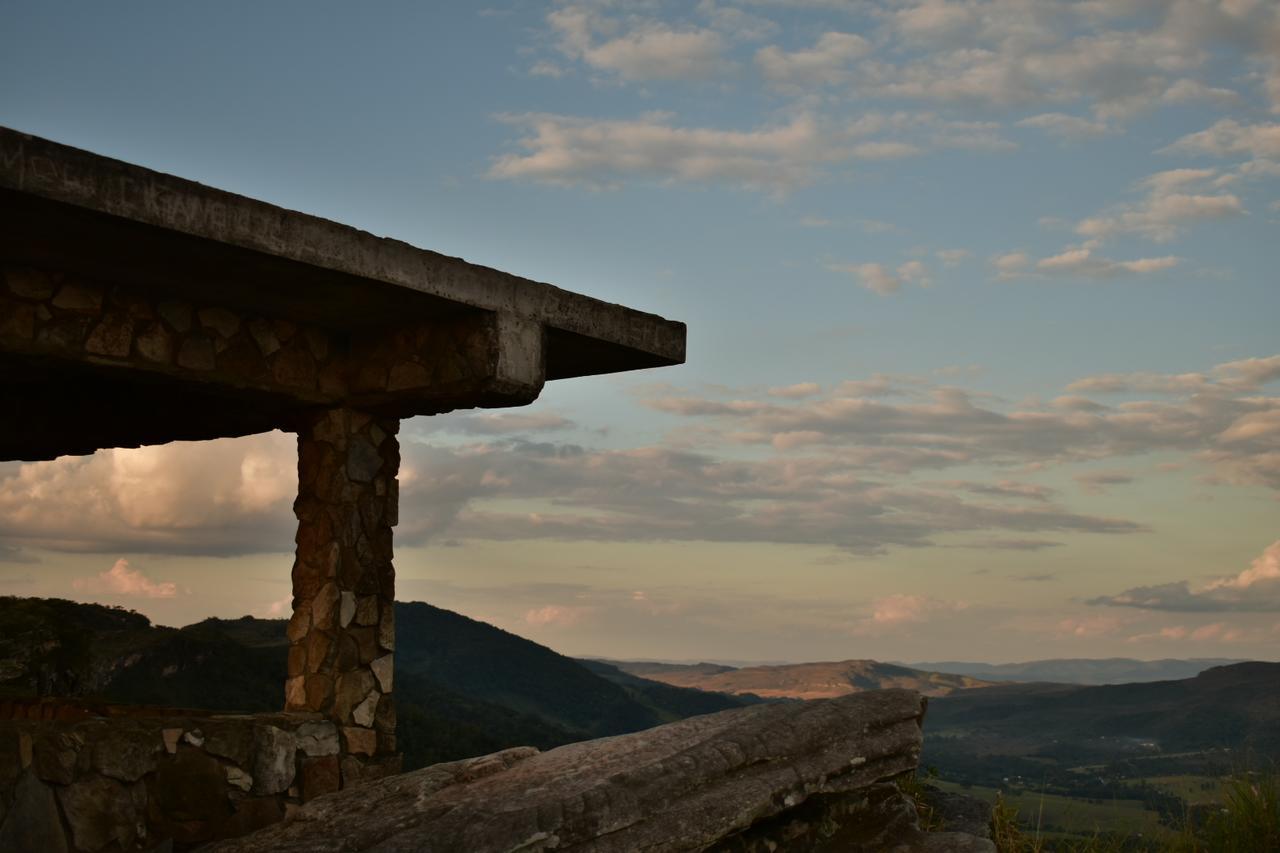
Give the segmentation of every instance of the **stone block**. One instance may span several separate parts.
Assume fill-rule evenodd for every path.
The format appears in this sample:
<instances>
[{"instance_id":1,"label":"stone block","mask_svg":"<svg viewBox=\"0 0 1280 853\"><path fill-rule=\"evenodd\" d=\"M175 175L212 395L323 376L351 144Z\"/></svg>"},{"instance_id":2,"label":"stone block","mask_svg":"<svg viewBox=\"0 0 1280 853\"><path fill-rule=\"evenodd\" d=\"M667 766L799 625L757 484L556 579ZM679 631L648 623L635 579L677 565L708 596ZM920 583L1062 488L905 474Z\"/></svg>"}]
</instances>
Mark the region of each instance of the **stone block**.
<instances>
[{"instance_id":1,"label":"stone block","mask_svg":"<svg viewBox=\"0 0 1280 853\"><path fill-rule=\"evenodd\" d=\"M309 709L315 707L310 704L307 687L307 679L305 675L297 675L286 680L285 691L285 710L290 711Z\"/></svg>"},{"instance_id":2,"label":"stone block","mask_svg":"<svg viewBox=\"0 0 1280 853\"><path fill-rule=\"evenodd\" d=\"M37 775L44 781L65 785L71 783L75 777L78 753L84 744L84 740L80 735L73 733L54 733L50 732L38 737L33 748L33 767Z\"/></svg>"},{"instance_id":3,"label":"stone block","mask_svg":"<svg viewBox=\"0 0 1280 853\"><path fill-rule=\"evenodd\" d=\"M10 268L5 271L5 278L10 292L25 299L40 300L46 300L53 294L54 284L47 272L30 268Z\"/></svg>"},{"instance_id":4,"label":"stone block","mask_svg":"<svg viewBox=\"0 0 1280 853\"><path fill-rule=\"evenodd\" d=\"M179 741L183 730L180 728L166 728L161 731L162 740L165 750L169 754L176 754Z\"/></svg>"},{"instance_id":5,"label":"stone block","mask_svg":"<svg viewBox=\"0 0 1280 853\"><path fill-rule=\"evenodd\" d=\"M23 774L17 783L9 809L0 825L0 851L35 851L39 853L66 853L68 848L53 790L38 779L34 773Z\"/></svg>"},{"instance_id":6,"label":"stone block","mask_svg":"<svg viewBox=\"0 0 1280 853\"><path fill-rule=\"evenodd\" d=\"M71 312L85 314L98 314L102 308L103 293L99 288L88 285L76 283L66 283L58 291L52 302L52 306Z\"/></svg>"},{"instance_id":7,"label":"stone block","mask_svg":"<svg viewBox=\"0 0 1280 853\"><path fill-rule=\"evenodd\" d=\"M124 849L131 847L138 834L137 830L143 810L139 808L129 788L118 781L101 776L90 776L58 789L58 797L76 848L85 851L97 851L114 842ZM145 806L145 795L141 798Z\"/></svg>"},{"instance_id":8,"label":"stone block","mask_svg":"<svg viewBox=\"0 0 1280 853\"><path fill-rule=\"evenodd\" d=\"M304 344L296 342L281 349L271 360L271 375L276 382L286 387L304 390L313 389L316 385L317 372L314 358Z\"/></svg>"},{"instance_id":9,"label":"stone block","mask_svg":"<svg viewBox=\"0 0 1280 853\"><path fill-rule=\"evenodd\" d=\"M293 782L295 773L296 741L293 734L277 727L264 725L254 728L254 754L252 767L254 782L254 792L258 794L275 794L286 790Z\"/></svg>"},{"instance_id":10,"label":"stone block","mask_svg":"<svg viewBox=\"0 0 1280 853\"><path fill-rule=\"evenodd\" d=\"M237 765L244 767L249 765L254 751L255 739L253 728L242 721L237 721L210 728L205 738L204 748L206 752L227 759Z\"/></svg>"},{"instance_id":11,"label":"stone block","mask_svg":"<svg viewBox=\"0 0 1280 853\"><path fill-rule=\"evenodd\" d=\"M339 615L339 626L345 628L349 625L355 616L356 610L356 602L354 593L347 591L340 592Z\"/></svg>"},{"instance_id":12,"label":"stone block","mask_svg":"<svg viewBox=\"0 0 1280 853\"><path fill-rule=\"evenodd\" d=\"M92 768L102 775L126 782L134 782L156 769L156 764L158 745L149 737L143 738L136 731L110 731L92 746Z\"/></svg>"},{"instance_id":13,"label":"stone block","mask_svg":"<svg viewBox=\"0 0 1280 853\"><path fill-rule=\"evenodd\" d=\"M248 322L248 328L251 336L257 345L260 352L263 357L271 356L280 349L281 345L270 322L261 318L254 318Z\"/></svg>"},{"instance_id":14,"label":"stone block","mask_svg":"<svg viewBox=\"0 0 1280 853\"><path fill-rule=\"evenodd\" d=\"M392 693L393 674L394 672L393 655L388 654L372 661L370 668L377 680L380 690L385 693Z\"/></svg>"},{"instance_id":15,"label":"stone block","mask_svg":"<svg viewBox=\"0 0 1280 853\"><path fill-rule=\"evenodd\" d=\"M324 673L317 673L305 677L305 693L306 699L305 708L324 712L330 709L333 699L333 688L334 682L331 675Z\"/></svg>"},{"instance_id":16,"label":"stone block","mask_svg":"<svg viewBox=\"0 0 1280 853\"><path fill-rule=\"evenodd\" d=\"M233 765L227 765L224 769L226 776L227 783L232 786L237 788L242 791L247 792L253 787L254 782L253 777L238 767Z\"/></svg>"},{"instance_id":17,"label":"stone block","mask_svg":"<svg viewBox=\"0 0 1280 853\"><path fill-rule=\"evenodd\" d=\"M168 820L181 823L218 821L231 813L226 788L226 779L223 764L200 750L180 750L177 755L160 763L155 775L149 779L149 799L153 805L152 814L162 815Z\"/></svg>"},{"instance_id":18,"label":"stone block","mask_svg":"<svg viewBox=\"0 0 1280 853\"><path fill-rule=\"evenodd\" d=\"M353 755L360 755L373 756L377 751L377 734L373 729L355 726L347 726L342 728L347 753Z\"/></svg>"},{"instance_id":19,"label":"stone block","mask_svg":"<svg viewBox=\"0 0 1280 853\"><path fill-rule=\"evenodd\" d=\"M356 603L356 609L354 620L357 625L364 626L372 626L377 624L379 615L379 600L377 595L361 596Z\"/></svg>"},{"instance_id":20,"label":"stone block","mask_svg":"<svg viewBox=\"0 0 1280 853\"><path fill-rule=\"evenodd\" d=\"M395 650L395 625L394 604L388 603L382 610L381 617L379 622L378 643L384 650Z\"/></svg>"},{"instance_id":21,"label":"stone block","mask_svg":"<svg viewBox=\"0 0 1280 853\"><path fill-rule=\"evenodd\" d=\"M312 602L311 606L312 634L318 628L330 628L334 626L335 613L339 600L339 591L337 585L331 581L321 587Z\"/></svg>"},{"instance_id":22,"label":"stone block","mask_svg":"<svg viewBox=\"0 0 1280 853\"><path fill-rule=\"evenodd\" d=\"M132 347L133 335L132 321L126 317L116 314L109 314L92 329L85 343L85 350L90 353L103 356L118 358L128 358Z\"/></svg>"},{"instance_id":23,"label":"stone block","mask_svg":"<svg viewBox=\"0 0 1280 853\"><path fill-rule=\"evenodd\" d=\"M202 327L213 330L221 337L225 339L232 338L240 328L240 319L238 315L224 308L218 307L206 307L198 310L197 316Z\"/></svg>"},{"instance_id":24,"label":"stone block","mask_svg":"<svg viewBox=\"0 0 1280 853\"><path fill-rule=\"evenodd\" d=\"M374 689L366 697L352 712L352 720L357 726L369 727L373 726L376 711L381 695L378 691Z\"/></svg>"},{"instance_id":25,"label":"stone block","mask_svg":"<svg viewBox=\"0 0 1280 853\"><path fill-rule=\"evenodd\" d=\"M308 757L314 757L336 755L339 750L338 730L331 722L309 722L301 725L294 731L298 750Z\"/></svg>"},{"instance_id":26,"label":"stone block","mask_svg":"<svg viewBox=\"0 0 1280 853\"><path fill-rule=\"evenodd\" d=\"M142 359L159 364L170 364L173 358L173 340L171 334L159 323L151 323L143 328L135 337L134 344L137 353Z\"/></svg>"},{"instance_id":27,"label":"stone block","mask_svg":"<svg viewBox=\"0 0 1280 853\"><path fill-rule=\"evenodd\" d=\"M192 307L188 304L182 302L168 301L162 301L157 306L158 312L174 331L184 334L190 330L192 325Z\"/></svg>"},{"instance_id":28,"label":"stone block","mask_svg":"<svg viewBox=\"0 0 1280 853\"><path fill-rule=\"evenodd\" d=\"M177 364L186 369L196 371L212 371L215 367L215 351L212 341L200 334L193 334L185 339L178 351Z\"/></svg>"},{"instance_id":29,"label":"stone block","mask_svg":"<svg viewBox=\"0 0 1280 853\"><path fill-rule=\"evenodd\" d=\"M336 753L336 734L335 737L335 753L307 759L303 762L301 772L301 799L306 802L318 796L339 790L341 782L339 758Z\"/></svg>"},{"instance_id":30,"label":"stone block","mask_svg":"<svg viewBox=\"0 0 1280 853\"><path fill-rule=\"evenodd\" d=\"M0 343L15 344L26 344L34 338L35 332L35 310L33 306L11 300L0 298Z\"/></svg>"},{"instance_id":31,"label":"stone block","mask_svg":"<svg viewBox=\"0 0 1280 853\"><path fill-rule=\"evenodd\" d=\"M333 709L333 718L343 723L349 722L353 711L367 696L374 687L375 680L371 672L364 669L341 674L338 678Z\"/></svg>"}]
</instances>

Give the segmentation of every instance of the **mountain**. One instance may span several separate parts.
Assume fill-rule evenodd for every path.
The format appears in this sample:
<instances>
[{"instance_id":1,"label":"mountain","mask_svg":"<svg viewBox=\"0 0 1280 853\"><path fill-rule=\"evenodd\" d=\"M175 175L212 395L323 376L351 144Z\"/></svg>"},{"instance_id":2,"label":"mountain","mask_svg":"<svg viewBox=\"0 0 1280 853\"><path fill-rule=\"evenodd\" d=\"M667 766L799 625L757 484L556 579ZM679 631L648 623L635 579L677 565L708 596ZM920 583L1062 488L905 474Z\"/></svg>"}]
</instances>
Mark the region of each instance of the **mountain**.
<instances>
[{"instance_id":1,"label":"mountain","mask_svg":"<svg viewBox=\"0 0 1280 853\"><path fill-rule=\"evenodd\" d=\"M1096 686L1037 684L1004 684L980 690L964 691L930 701L928 729L937 744L978 752L1017 752L1025 756L1076 753L1083 759L1089 753L1143 750L1164 753L1226 748L1273 756L1280 755L1280 663L1249 662L1211 668L1192 678L1157 682Z\"/></svg>"},{"instance_id":2,"label":"mountain","mask_svg":"<svg viewBox=\"0 0 1280 853\"><path fill-rule=\"evenodd\" d=\"M1148 682L1191 678L1212 667L1246 662L1239 659L1167 659L1148 661L1124 658L1103 659L1053 659L1004 664L946 661L903 664L916 669L969 676L986 680L1024 682L1048 682L1093 685Z\"/></svg>"},{"instance_id":3,"label":"mountain","mask_svg":"<svg viewBox=\"0 0 1280 853\"><path fill-rule=\"evenodd\" d=\"M991 683L967 676L930 672L868 660L743 667L739 668L705 663L688 665L642 662L607 661L625 673L680 687L767 698L813 699L834 697L862 691L895 687L913 689L929 696L942 696L958 690L987 686Z\"/></svg>"},{"instance_id":4,"label":"mountain","mask_svg":"<svg viewBox=\"0 0 1280 853\"><path fill-rule=\"evenodd\" d=\"M399 742L408 768L482 754L521 744L547 748L586 738L626 733L688 716L748 704L734 697L680 689L618 673L600 672L537 644L481 622L422 603L397 603L396 692ZM282 705L287 653L284 620L210 619L179 629L152 625L144 616L123 609L59 600L4 597L0 599L0 695L58 695L132 704L242 712L277 710Z\"/></svg>"}]
</instances>

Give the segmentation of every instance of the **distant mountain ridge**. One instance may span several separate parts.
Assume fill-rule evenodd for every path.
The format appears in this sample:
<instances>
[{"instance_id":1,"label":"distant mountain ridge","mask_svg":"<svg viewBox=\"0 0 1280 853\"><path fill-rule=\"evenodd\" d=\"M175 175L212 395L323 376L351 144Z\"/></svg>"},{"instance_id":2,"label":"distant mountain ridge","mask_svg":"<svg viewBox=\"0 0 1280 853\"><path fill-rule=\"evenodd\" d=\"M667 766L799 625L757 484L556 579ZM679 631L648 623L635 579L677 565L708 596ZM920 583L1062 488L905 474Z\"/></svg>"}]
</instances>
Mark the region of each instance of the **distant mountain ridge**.
<instances>
[{"instance_id":1,"label":"distant mountain ridge","mask_svg":"<svg viewBox=\"0 0 1280 853\"><path fill-rule=\"evenodd\" d=\"M748 704L750 700L674 687L579 662L493 626L427 604L398 602L396 667L397 735L408 768L477 755L519 745L547 748L582 739L631 732L690 716ZM282 706L287 654L284 620L210 618L180 629L152 625L144 615L120 609L56 599L0 597L0 695L55 695L171 707L248 712L277 710Z\"/></svg>"},{"instance_id":2,"label":"distant mountain ridge","mask_svg":"<svg viewBox=\"0 0 1280 853\"><path fill-rule=\"evenodd\" d=\"M1104 659L1050 659L1001 664L952 661L907 663L902 665L917 669L968 676L994 681L1039 682L1092 685L1135 683L1192 678L1210 668L1247 662L1242 659L1197 658L1189 659L1166 659L1146 661L1128 658L1108 658Z\"/></svg>"},{"instance_id":3,"label":"distant mountain ridge","mask_svg":"<svg viewBox=\"0 0 1280 853\"><path fill-rule=\"evenodd\" d=\"M750 695L765 698L815 699L836 697L867 690L894 688L912 689L929 696L943 696L958 690L990 686L993 682L967 676L932 672L869 660L846 660L842 661L746 667L741 668L705 663L687 665L650 662L606 662L629 674L675 686L738 695Z\"/></svg>"},{"instance_id":4,"label":"distant mountain ridge","mask_svg":"<svg viewBox=\"0 0 1280 853\"><path fill-rule=\"evenodd\" d=\"M1003 684L980 690L959 692L930 702L929 725L933 745L949 751L1008 751L1025 756L1087 749L1096 751L1114 748L1101 742L1119 742L1122 749L1139 740L1165 752L1222 748L1251 750L1262 756L1280 756L1280 663L1246 662L1211 668L1192 678L1154 682L1090 686L1035 683Z\"/></svg>"}]
</instances>

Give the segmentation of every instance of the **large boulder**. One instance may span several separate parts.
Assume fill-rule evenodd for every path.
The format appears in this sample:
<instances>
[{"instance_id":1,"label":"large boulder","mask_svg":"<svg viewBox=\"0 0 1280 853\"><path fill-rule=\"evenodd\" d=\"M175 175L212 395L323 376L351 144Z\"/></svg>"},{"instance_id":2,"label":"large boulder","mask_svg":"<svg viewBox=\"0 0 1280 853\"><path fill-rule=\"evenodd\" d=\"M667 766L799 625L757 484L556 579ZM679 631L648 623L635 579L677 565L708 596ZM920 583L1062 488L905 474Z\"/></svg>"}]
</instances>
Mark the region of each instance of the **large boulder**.
<instances>
[{"instance_id":1,"label":"large boulder","mask_svg":"<svg viewBox=\"0 0 1280 853\"><path fill-rule=\"evenodd\" d=\"M691 718L638 733L573 744L542 753L532 748L510 749L484 757L438 765L316 798L284 823L206 848L211 853L362 851L582 851L614 853L705 850L750 837L752 828L769 825L806 802L846 796L862 801L874 784L917 768L925 699L911 690L883 690L820 701L760 705Z\"/></svg>"}]
</instances>

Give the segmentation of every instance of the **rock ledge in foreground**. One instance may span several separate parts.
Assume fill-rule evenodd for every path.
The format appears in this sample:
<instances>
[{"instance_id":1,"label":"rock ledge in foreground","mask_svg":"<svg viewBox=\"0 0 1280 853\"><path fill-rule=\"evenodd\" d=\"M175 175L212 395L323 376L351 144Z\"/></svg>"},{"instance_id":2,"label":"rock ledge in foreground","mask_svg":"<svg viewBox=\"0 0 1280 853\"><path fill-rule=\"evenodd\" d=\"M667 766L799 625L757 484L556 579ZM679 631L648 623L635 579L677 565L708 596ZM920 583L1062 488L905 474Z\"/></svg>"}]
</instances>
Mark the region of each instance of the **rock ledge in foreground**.
<instances>
[{"instance_id":1,"label":"rock ledge in foreground","mask_svg":"<svg viewBox=\"0 0 1280 853\"><path fill-rule=\"evenodd\" d=\"M918 766L924 699L912 690L883 690L823 701L762 705L692 718L634 734L577 743L541 753L532 748L517 748L474 759L441 764L318 798L300 809L291 820L247 836L203 848L211 853L362 851L422 851L426 853L502 851L592 851L596 853L695 851L750 841L751 827L762 826L813 798L855 793Z\"/></svg>"}]
</instances>

